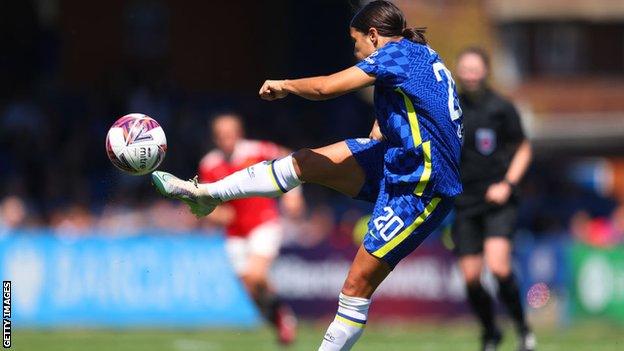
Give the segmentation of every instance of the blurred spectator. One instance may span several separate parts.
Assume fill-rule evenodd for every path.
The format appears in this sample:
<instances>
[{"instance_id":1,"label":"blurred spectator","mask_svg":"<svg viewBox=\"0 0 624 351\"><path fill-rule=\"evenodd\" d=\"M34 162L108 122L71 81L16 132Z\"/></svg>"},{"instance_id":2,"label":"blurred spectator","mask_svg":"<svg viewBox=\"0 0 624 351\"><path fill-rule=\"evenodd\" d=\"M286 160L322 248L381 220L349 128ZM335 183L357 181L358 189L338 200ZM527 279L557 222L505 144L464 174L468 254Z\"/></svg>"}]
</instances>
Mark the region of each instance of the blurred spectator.
<instances>
[{"instance_id":1,"label":"blurred spectator","mask_svg":"<svg viewBox=\"0 0 624 351\"><path fill-rule=\"evenodd\" d=\"M570 231L575 238L581 242L598 247L611 247L624 242L624 204L620 204L608 217L603 216L591 217L588 212L583 210L576 213L570 221Z\"/></svg>"},{"instance_id":2,"label":"blurred spectator","mask_svg":"<svg viewBox=\"0 0 624 351\"><path fill-rule=\"evenodd\" d=\"M611 216L611 219L614 239L619 243L624 242L624 204L620 204L613 212Z\"/></svg>"},{"instance_id":3,"label":"blurred spectator","mask_svg":"<svg viewBox=\"0 0 624 351\"><path fill-rule=\"evenodd\" d=\"M168 229L174 231L182 231L195 229L199 226L200 222L188 209L183 203L175 203L163 200L160 200L153 203L148 210L146 226L150 228Z\"/></svg>"},{"instance_id":4,"label":"blurred spectator","mask_svg":"<svg viewBox=\"0 0 624 351\"><path fill-rule=\"evenodd\" d=\"M86 207L79 205L72 205L66 208L62 208L54 211L51 220L51 224L58 234L64 236L74 236L86 234L94 227L94 220L92 215Z\"/></svg>"},{"instance_id":5,"label":"blurred spectator","mask_svg":"<svg viewBox=\"0 0 624 351\"><path fill-rule=\"evenodd\" d=\"M7 235L13 230L21 227L25 224L27 217L27 212L26 207L22 199L16 196L10 196L5 198L4 198L0 204L0 237Z\"/></svg>"},{"instance_id":6,"label":"blurred spectator","mask_svg":"<svg viewBox=\"0 0 624 351\"><path fill-rule=\"evenodd\" d=\"M138 234L145 224L145 221L142 215L142 209L121 205L112 205L108 204L102 211L97 224L103 234L112 236Z\"/></svg>"}]
</instances>

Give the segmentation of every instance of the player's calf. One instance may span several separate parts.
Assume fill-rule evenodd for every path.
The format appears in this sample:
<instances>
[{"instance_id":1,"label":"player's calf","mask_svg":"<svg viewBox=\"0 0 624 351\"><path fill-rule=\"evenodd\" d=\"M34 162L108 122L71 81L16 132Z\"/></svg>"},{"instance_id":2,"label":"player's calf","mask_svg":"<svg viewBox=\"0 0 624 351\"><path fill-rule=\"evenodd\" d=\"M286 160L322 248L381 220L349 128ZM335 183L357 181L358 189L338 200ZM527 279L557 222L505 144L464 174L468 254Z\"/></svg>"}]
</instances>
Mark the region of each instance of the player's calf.
<instances>
[{"instance_id":1,"label":"player's calf","mask_svg":"<svg viewBox=\"0 0 624 351\"><path fill-rule=\"evenodd\" d=\"M325 335L319 350L323 351L350 350L361 335L367 319L371 296L378 286L391 271L387 263L371 255L361 246L351 267L339 298L339 304L335 319L330 325Z\"/></svg>"},{"instance_id":2,"label":"player's calf","mask_svg":"<svg viewBox=\"0 0 624 351\"><path fill-rule=\"evenodd\" d=\"M321 346L319 347L319 351L335 351L350 350L361 335L366 324L370 303L370 299L348 296L341 293L339 297L339 306L334 320L330 325L324 336Z\"/></svg>"},{"instance_id":3,"label":"player's calf","mask_svg":"<svg viewBox=\"0 0 624 351\"><path fill-rule=\"evenodd\" d=\"M252 197L277 197L300 185L301 183L293 165L293 157L290 155L283 158L272 161L264 161L256 164L234 173L214 183L200 184L200 188L211 196L219 199L225 202L236 199Z\"/></svg>"}]
</instances>

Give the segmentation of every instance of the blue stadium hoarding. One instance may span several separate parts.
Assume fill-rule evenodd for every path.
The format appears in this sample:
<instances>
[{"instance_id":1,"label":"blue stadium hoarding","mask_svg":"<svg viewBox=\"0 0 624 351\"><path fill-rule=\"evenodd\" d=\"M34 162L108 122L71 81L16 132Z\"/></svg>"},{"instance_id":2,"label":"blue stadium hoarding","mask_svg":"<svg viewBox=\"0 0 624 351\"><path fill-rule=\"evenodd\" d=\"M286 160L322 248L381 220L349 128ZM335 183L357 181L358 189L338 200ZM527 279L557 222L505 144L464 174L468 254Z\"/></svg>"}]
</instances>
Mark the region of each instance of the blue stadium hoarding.
<instances>
[{"instance_id":1,"label":"blue stadium hoarding","mask_svg":"<svg viewBox=\"0 0 624 351\"><path fill-rule=\"evenodd\" d=\"M0 270L3 279L12 281L12 321L15 327L45 327L68 326L95 327L251 327L258 324L259 316L231 269L223 250L223 239L219 236L181 235L151 235L164 233L151 232L147 235L127 237L88 236L84 237L59 237L45 231L13 233L0 239Z\"/></svg>"}]
</instances>

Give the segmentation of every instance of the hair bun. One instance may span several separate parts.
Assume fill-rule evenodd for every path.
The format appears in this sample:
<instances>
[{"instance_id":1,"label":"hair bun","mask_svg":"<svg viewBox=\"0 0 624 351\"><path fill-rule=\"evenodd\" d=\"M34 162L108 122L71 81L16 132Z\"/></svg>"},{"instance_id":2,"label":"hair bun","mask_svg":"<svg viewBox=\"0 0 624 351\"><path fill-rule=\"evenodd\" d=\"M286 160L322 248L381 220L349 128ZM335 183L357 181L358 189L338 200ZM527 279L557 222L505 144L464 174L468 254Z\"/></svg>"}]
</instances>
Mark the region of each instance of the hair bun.
<instances>
[{"instance_id":1,"label":"hair bun","mask_svg":"<svg viewBox=\"0 0 624 351\"><path fill-rule=\"evenodd\" d=\"M411 41L422 44L427 44L427 41L425 36L426 28L423 27L419 28L413 28L407 27L402 30L401 35L405 38Z\"/></svg>"}]
</instances>

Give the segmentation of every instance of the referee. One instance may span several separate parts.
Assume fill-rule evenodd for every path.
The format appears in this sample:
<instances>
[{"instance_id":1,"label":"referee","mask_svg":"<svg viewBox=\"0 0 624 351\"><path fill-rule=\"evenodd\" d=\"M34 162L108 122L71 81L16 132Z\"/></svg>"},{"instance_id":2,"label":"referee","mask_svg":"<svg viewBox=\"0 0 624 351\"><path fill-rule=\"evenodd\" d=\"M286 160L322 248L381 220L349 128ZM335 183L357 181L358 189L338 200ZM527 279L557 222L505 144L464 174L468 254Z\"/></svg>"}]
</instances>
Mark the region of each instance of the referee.
<instances>
[{"instance_id":1,"label":"referee","mask_svg":"<svg viewBox=\"0 0 624 351\"><path fill-rule=\"evenodd\" d=\"M495 322L492 296L481 286L480 275L485 264L498 281L500 299L505 305L517 329L520 341L518 351L535 350L535 337L527 324L520 296L520 291L511 268L512 239L516 222L518 202L516 187L530 164L531 158L531 147L523 132L517 110L510 102L491 90L486 83L489 67L489 57L483 49L476 47L464 49L459 55L456 72L461 88L460 100L463 111L465 139L462 152L461 169L464 192L456 199L456 218L453 230L456 254L459 258L459 265L465 278L468 300L483 328L482 341L482 351L495 351L503 338Z\"/></svg>"}]
</instances>

